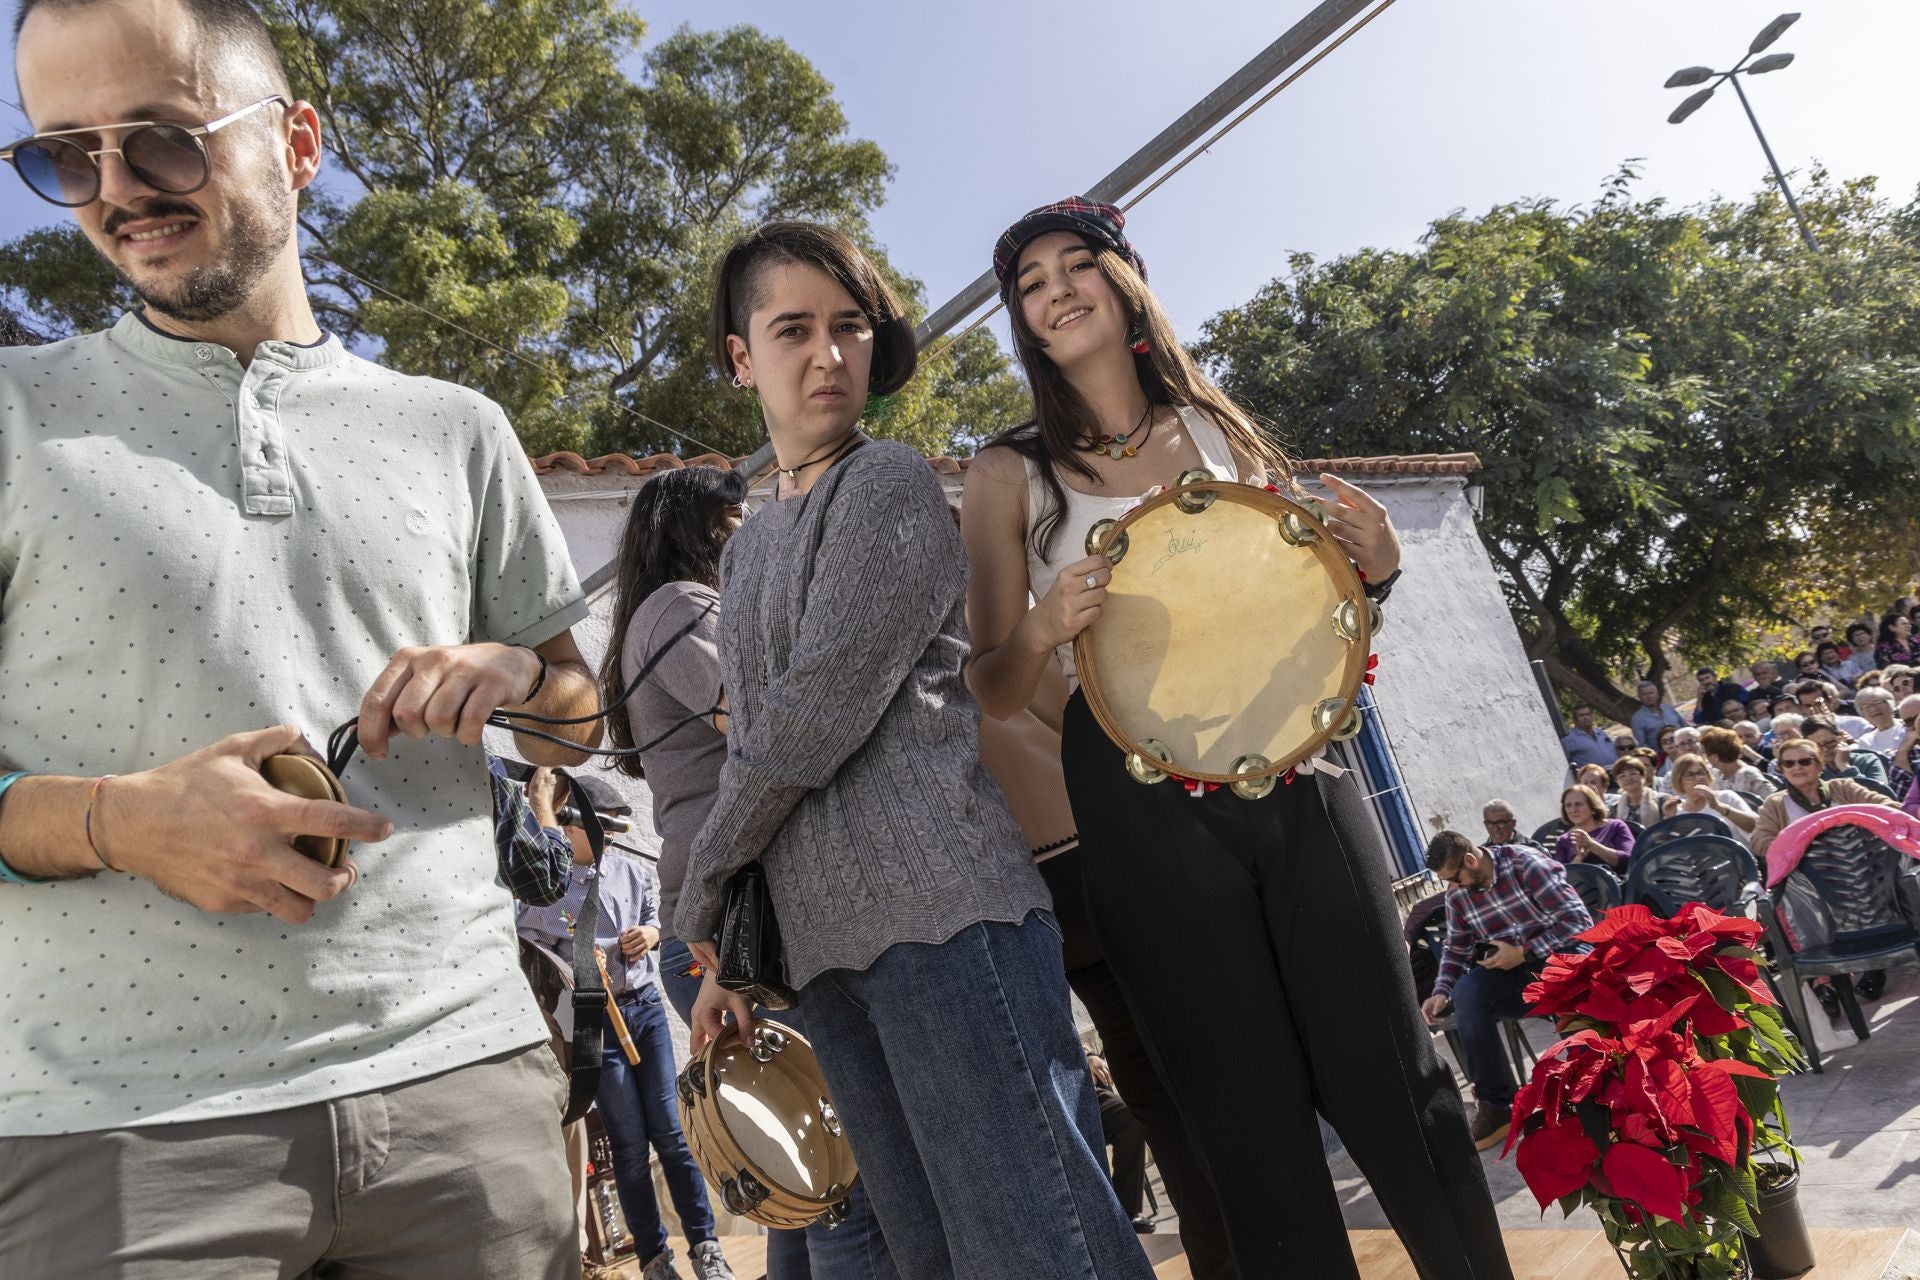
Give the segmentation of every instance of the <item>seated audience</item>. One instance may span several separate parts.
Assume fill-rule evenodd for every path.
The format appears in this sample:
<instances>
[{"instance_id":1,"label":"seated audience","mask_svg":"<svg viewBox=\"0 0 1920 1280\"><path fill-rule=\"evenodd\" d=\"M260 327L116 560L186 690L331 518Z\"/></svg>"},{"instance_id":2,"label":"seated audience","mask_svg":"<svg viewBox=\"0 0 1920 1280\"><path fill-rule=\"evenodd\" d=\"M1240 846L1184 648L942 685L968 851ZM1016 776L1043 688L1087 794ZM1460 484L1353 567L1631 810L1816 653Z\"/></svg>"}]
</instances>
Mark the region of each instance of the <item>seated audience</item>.
<instances>
[{"instance_id":1,"label":"seated audience","mask_svg":"<svg viewBox=\"0 0 1920 1280\"><path fill-rule=\"evenodd\" d=\"M1885 614L1880 623L1874 654L1876 665L1884 668L1894 664L1911 666L1920 662L1920 648L1915 648L1913 621L1907 613L1895 611Z\"/></svg>"},{"instance_id":2,"label":"seated audience","mask_svg":"<svg viewBox=\"0 0 1920 1280\"><path fill-rule=\"evenodd\" d=\"M1598 764L1589 764L1581 766L1576 772L1574 779L1576 784L1587 786L1603 796L1611 791L1611 777L1608 769Z\"/></svg>"},{"instance_id":3,"label":"seated audience","mask_svg":"<svg viewBox=\"0 0 1920 1280\"><path fill-rule=\"evenodd\" d=\"M1802 736L1813 742L1822 754L1824 765L1822 780L1846 779L1863 785L1892 799L1893 795L1887 762L1873 751L1855 748L1852 739L1829 717L1807 717L1802 726Z\"/></svg>"},{"instance_id":4,"label":"seated audience","mask_svg":"<svg viewBox=\"0 0 1920 1280\"><path fill-rule=\"evenodd\" d=\"M1882 674L1884 687L1897 698L1904 698L1917 693L1914 668L1905 664L1895 664L1884 667Z\"/></svg>"},{"instance_id":5,"label":"seated audience","mask_svg":"<svg viewBox=\"0 0 1920 1280\"><path fill-rule=\"evenodd\" d=\"M1519 831L1517 816L1511 805L1503 799L1496 798L1485 802L1482 815L1489 845L1508 844L1522 844L1535 849L1541 848L1532 837Z\"/></svg>"},{"instance_id":6,"label":"seated audience","mask_svg":"<svg viewBox=\"0 0 1920 1280\"><path fill-rule=\"evenodd\" d=\"M1851 654L1843 661L1842 670L1849 682L1858 688L1858 678L1877 667L1873 653L1875 634L1874 627L1864 622L1856 621L1847 628L1847 644Z\"/></svg>"},{"instance_id":7,"label":"seated audience","mask_svg":"<svg viewBox=\"0 0 1920 1280\"><path fill-rule=\"evenodd\" d=\"M1762 860L1782 829L1801 818L1830 806L1855 804L1894 805L1894 800L1847 777L1829 779L1822 777L1823 753L1818 743L1806 738L1787 738L1776 746L1776 762L1786 779L1786 785L1763 802L1748 842L1756 858ZM1859 976L1854 985L1863 999L1876 999L1884 988L1884 971L1875 970ZM1815 993L1830 1017L1839 1014L1838 999L1825 984L1816 984Z\"/></svg>"},{"instance_id":8,"label":"seated audience","mask_svg":"<svg viewBox=\"0 0 1920 1280\"><path fill-rule=\"evenodd\" d=\"M1800 729L1805 718L1796 711L1781 711L1774 714L1772 727L1767 737L1767 743L1771 748L1777 761L1778 743L1784 739L1800 736Z\"/></svg>"},{"instance_id":9,"label":"seated audience","mask_svg":"<svg viewBox=\"0 0 1920 1280\"><path fill-rule=\"evenodd\" d=\"M1586 786L1576 785L1567 788L1561 796L1561 815L1569 826L1556 839L1552 856L1561 863L1592 862L1604 866L1621 876L1625 875L1635 838L1625 822L1609 817L1606 803L1598 793Z\"/></svg>"},{"instance_id":10,"label":"seated audience","mask_svg":"<svg viewBox=\"0 0 1920 1280\"><path fill-rule=\"evenodd\" d=\"M1871 723L1857 716L1840 712L1838 691L1823 679L1813 678L1797 682L1792 688L1803 716L1826 716L1835 720L1839 727L1851 736L1871 729Z\"/></svg>"},{"instance_id":11,"label":"seated audience","mask_svg":"<svg viewBox=\"0 0 1920 1280\"><path fill-rule=\"evenodd\" d=\"M1781 681L1777 664L1769 659L1757 659L1749 666L1755 684L1748 692L1748 706L1752 706L1755 699L1763 699L1769 703L1784 693L1784 685Z\"/></svg>"},{"instance_id":12,"label":"seated audience","mask_svg":"<svg viewBox=\"0 0 1920 1280\"><path fill-rule=\"evenodd\" d=\"M1735 729L1710 728L1701 733L1701 750L1715 774L1714 787L1750 791L1763 796L1776 786L1747 756L1749 751L1736 725Z\"/></svg>"},{"instance_id":13,"label":"seated audience","mask_svg":"<svg viewBox=\"0 0 1920 1280\"><path fill-rule=\"evenodd\" d=\"M1664 726L1678 726L1684 723L1676 708L1662 700L1660 686L1650 680L1643 680L1637 685L1636 694L1641 706L1632 715L1630 725L1637 741L1643 746L1656 747Z\"/></svg>"},{"instance_id":14,"label":"seated audience","mask_svg":"<svg viewBox=\"0 0 1920 1280\"><path fill-rule=\"evenodd\" d=\"M1771 752L1763 741L1765 729L1752 719L1735 723L1734 731L1738 735L1745 750L1751 754L1749 762L1760 768L1771 759Z\"/></svg>"},{"instance_id":15,"label":"seated audience","mask_svg":"<svg viewBox=\"0 0 1920 1280\"><path fill-rule=\"evenodd\" d=\"M1612 818L1637 825L1643 829L1656 823L1662 815L1659 795L1651 788L1652 770L1640 756L1628 756L1616 761L1612 774L1616 793L1608 800L1608 815Z\"/></svg>"},{"instance_id":16,"label":"seated audience","mask_svg":"<svg viewBox=\"0 0 1920 1280\"><path fill-rule=\"evenodd\" d=\"M1671 817L1684 813L1711 811L1724 818L1742 835L1752 830L1754 811L1734 790L1715 787L1716 778L1704 755L1689 753L1676 758L1671 776L1673 794L1663 799L1664 817Z\"/></svg>"},{"instance_id":17,"label":"seated audience","mask_svg":"<svg viewBox=\"0 0 1920 1280\"><path fill-rule=\"evenodd\" d=\"M1616 750L1617 756L1624 756L1641 749L1637 741L1633 736L1630 730L1623 732L1615 732L1613 740Z\"/></svg>"},{"instance_id":18,"label":"seated audience","mask_svg":"<svg viewBox=\"0 0 1920 1280\"><path fill-rule=\"evenodd\" d=\"M1449 887L1445 899L1447 931L1439 973L1422 1010L1429 1022L1440 1019L1451 1000L1477 1102L1470 1129L1477 1146L1484 1150L1502 1141L1508 1132L1514 1086L1508 1070L1498 1024L1501 1018L1526 1016L1528 1007L1522 994L1554 953L1585 949L1574 938L1593 923L1587 909L1559 866L1534 850L1511 845L1479 847L1459 832L1441 831L1426 850L1426 865Z\"/></svg>"},{"instance_id":19,"label":"seated audience","mask_svg":"<svg viewBox=\"0 0 1920 1280\"><path fill-rule=\"evenodd\" d=\"M1837 687L1843 695L1851 697L1854 685L1844 669L1844 661L1840 652L1840 646L1830 641L1818 646L1815 651L1817 660L1817 675Z\"/></svg>"},{"instance_id":20,"label":"seated audience","mask_svg":"<svg viewBox=\"0 0 1920 1280\"><path fill-rule=\"evenodd\" d=\"M1603 768L1612 764L1618 753L1611 737L1593 726L1594 714L1591 706L1583 703L1572 708L1573 726L1560 742L1570 764L1576 768L1590 764L1597 765Z\"/></svg>"},{"instance_id":21,"label":"seated audience","mask_svg":"<svg viewBox=\"0 0 1920 1280\"><path fill-rule=\"evenodd\" d=\"M1724 704L1731 702L1738 703L1743 710L1749 695L1747 691L1739 682L1721 678L1714 668L1702 665L1696 672L1696 703L1691 719L1694 726L1706 726L1722 718Z\"/></svg>"},{"instance_id":22,"label":"seated audience","mask_svg":"<svg viewBox=\"0 0 1920 1280\"><path fill-rule=\"evenodd\" d=\"M1664 784L1669 763L1676 753L1676 746L1679 729L1675 726L1663 726L1658 732L1656 740L1657 744L1655 759L1655 777L1657 785Z\"/></svg>"},{"instance_id":23,"label":"seated audience","mask_svg":"<svg viewBox=\"0 0 1920 1280\"><path fill-rule=\"evenodd\" d=\"M1896 714L1897 699L1884 689L1870 688L1860 692L1856 697L1856 710L1874 727L1855 738L1859 745L1889 758L1908 732Z\"/></svg>"}]
</instances>

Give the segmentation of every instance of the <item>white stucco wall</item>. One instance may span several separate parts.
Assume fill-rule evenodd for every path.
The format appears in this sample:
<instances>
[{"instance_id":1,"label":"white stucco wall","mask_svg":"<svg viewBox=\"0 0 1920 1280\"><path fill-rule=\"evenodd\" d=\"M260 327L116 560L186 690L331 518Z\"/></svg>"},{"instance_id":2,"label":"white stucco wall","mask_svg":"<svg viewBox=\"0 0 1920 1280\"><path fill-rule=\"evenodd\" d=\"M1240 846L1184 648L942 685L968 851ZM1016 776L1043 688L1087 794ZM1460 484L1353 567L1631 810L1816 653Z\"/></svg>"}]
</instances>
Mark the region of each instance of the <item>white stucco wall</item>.
<instances>
[{"instance_id":1,"label":"white stucco wall","mask_svg":"<svg viewBox=\"0 0 1920 1280\"><path fill-rule=\"evenodd\" d=\"M1463 477L1445 476L1402 480L1360 479L1389 509L1402 538L1404 574L1385 609L1387 620L1375 646L1380 659L1375 691L1413 807L1425 836L1449 827L1481 839L1480 808L1488 798L1504 798L1514 806L1524 832L1554 818L1566 763L1490 560L1478 537Z\"/></svg>"},{"instance_id":2,"label":"white stucco wall","mask_svg":"<svg viewBox=\"0 0 1920 1280\"><path fill-rule=\"evenodd\" d=\"M1355 479L1387 505L1403 540L1405 574L1395 588L1376 648L1381 660L1375 691L1418 822L1426 836L1447 826L1480 837L1480 807L1495 795L1512 802L1526 831L1554 817L1565 762L1488 556L1478 539L1462 476L1404 477L1364 476ZM646 478L558 473L540 477L583 579L614 558L632 494ZM589 662L598 665L610 631L609 599L601 593L591 618L575 631ZM607 772L636 806L636 831L631 842L655 848L646 784ZM942 477L957 502L960 477Z\"/></svg>"}]
</instances>

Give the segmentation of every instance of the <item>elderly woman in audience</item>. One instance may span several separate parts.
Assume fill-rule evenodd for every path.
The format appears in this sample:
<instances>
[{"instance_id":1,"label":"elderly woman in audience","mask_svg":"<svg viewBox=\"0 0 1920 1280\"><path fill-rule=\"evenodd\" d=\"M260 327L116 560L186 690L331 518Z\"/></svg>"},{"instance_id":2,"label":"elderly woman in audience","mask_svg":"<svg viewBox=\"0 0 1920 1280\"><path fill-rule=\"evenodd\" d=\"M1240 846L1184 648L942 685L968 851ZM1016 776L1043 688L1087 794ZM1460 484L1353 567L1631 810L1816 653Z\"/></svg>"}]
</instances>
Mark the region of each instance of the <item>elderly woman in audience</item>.
<instances>
[{"instance_id":1,"label":"elderly woman in audience","mask_svg":"<svg viewBox=\"0 0 1920 1280\"><path fill-rule=\"evenodd\" d=\"M1771 752L1763 743L1764 729L1753 720L1745 720L1735 724L1734 731L1740 739L1746 752L1750 753L1750 761L1764 771L1764 765L1771 760Z\"/></svg>"},{"instance_id":2,"label":"elderly woman in audience","mask_svg":"<svg viewBox=\"0 0 1920 1280\"><path fill-rule=\"evenodd\" d=\"M1621 756L1615 763L1611 773L1616 793L1608 799L1608 816L1644 828L1660 820L1662 814L1659 797L1650 787L1652 773L1645 760L1636 755Z\"/></svg>"},{"instance_id":3,"label":"elderly woman in audience","mask_svg":"<svg viewBox=\"0 0 1920 1280\"><path fill-rule=\"evenodd\" d=\"M1916 693L1915 671L1911 666L1904 664L1893 664L1883 667L1882 672L1884 687L1896 697L1902 699Z\"/></svg>"},{"instance_id":4,"label":"elderly woman in audience","mask_svg":"<svg viewBox=\"0 0 1920 1280\"><path fill-rule=\"evenodd\" d=\"M1859 735L1856 740L1865 748L1889 758L1905 737L1907 730L1896 715L1897 699L1885 689L1869 688L1856 693L1855 704L1857 712L1872 725L1872 729Z\"/></svg>"},{"instance_id":5,"label":"elderly woman in audience","mask_svg":"<svg viewBox=\"0 0 1920 1280\"><path fill-rule=\"evenodd\" d=\"M1664 817L1671 817L1684 813L1713 812L1725 819L1743 838L1754 827L1754 810L1733 790L1716 786L1716 778L1704 755L1688 752L1675 759L1671 775L1673 794L1663 800Z\"/></svg>"},{"instance_id":6,"label":"elderly woman in audience","mask_svg":"<svg viewBox=\"0 0 1920 1280\"><path fill-rule=\"evenodd\" d=\"M1865 804L1892 806L1896 802L1856 781L1846 778L1822 778L1823 754L1821 746L1805 737L1788 737L1776 744L1776 760L1787 784L1765 800L1756 817L1748 844L1757 859L1763 859L1779 832L1794 821L1831 806ZM1872 970L1856 978L1856 990L1863 999L1876 999L1884 989L1884 971ZM1839 1003L1827 984L1817 984L1814 992L1830 1017L1838 1014Z\"/></svg>"},{"instance_id":7,"label":"elderly woman in audience","mask_svg":"<svg viewBox=\"0 0 1920 1280\"><path fill-rule=\"evenodd\" d=\"M1788 738L1799 736L1805 717L1795 711L1780 710L1774 715L1771 729L1768 736L1777 762L1779 743Z\"/></svg>"},{"instance_id":8,"label":"elderly woman in audience","mask_svg":"<svg viewBox=\"0 0 1920 1280\"><path fill-rule=\"evenodd\" d=\"M1564 864L1583 862L1597 863L1624 877L1635 839L1632 831L1624 821L1609 817L1606 805L1600 794L1589 787L1577 784L1566 789L1561 796L1561 815L1569 827L1557 837L1553 852L1555 859Z\"/></svg>"},{"instance_id":9,"label":"elderly woman in audience","mask_svg":"<svg viewBox=\"0 0 1920 1280\"><path fill-rule=\"evenodd\" d=\"M1736 729L1725 729L1714 727L1702 732L1701 749L1715 775L1714 787L1753 792L1762 796L1773 790L1776 784L1757 767L1758 755L1751 752Z\"/></svg>"}]
</instances>

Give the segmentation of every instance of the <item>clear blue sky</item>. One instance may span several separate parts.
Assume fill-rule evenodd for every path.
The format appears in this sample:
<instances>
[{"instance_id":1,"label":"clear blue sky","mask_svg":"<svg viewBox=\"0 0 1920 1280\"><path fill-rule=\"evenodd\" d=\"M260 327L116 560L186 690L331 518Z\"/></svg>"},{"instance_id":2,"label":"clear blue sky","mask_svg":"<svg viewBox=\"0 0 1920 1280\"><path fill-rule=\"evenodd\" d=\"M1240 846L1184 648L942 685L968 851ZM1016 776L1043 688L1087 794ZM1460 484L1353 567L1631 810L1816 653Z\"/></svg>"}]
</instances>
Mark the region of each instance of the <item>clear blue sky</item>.
<instances>
[{"instance_id":1,"label":"clear blue sky","mask_svg":"<svg viewBox=\"0 0 1920 1280\"><path fill-rule=\"evenodd\" d=\"M1736 99L1724 91L1682 127L1664 121L1684 93L1660 87L1672 69L1696 63L1728 66L1783 5L1782 0L1402 0L1142 204L1128 226L1183 336L1281 272L1293 250L1328 256L1366 245L1410 245L1435 215L1536 195L1586 202L1624 158L1644 157L1642 190L1683 202L1753 191L1766 165ZM657 38L684 23L704 28L747 22L787 39L831 79L856 133L878 141L899 170L875 227L897 263L924 280L936 305L986 267L994 235L1026 207L1090 185L1313 7L1311 0L1180 0L1176 3L982 0L959 4L745 0L662 0L635 4ZM1886 195L1909 199L1920 176L1920 100L1910 87L1920 47L1920 5L1907 0L1800 0L1804 17L1775 48L1799 55L1792 68L1751 81L1754 104L1784 166L1800 170L1820 161L1841 175L1880 174ZM4 174L0 178L0 237L59 217ZM16 109L0 110L8 130L25 131Z\"/></svg>"}]
</instances>

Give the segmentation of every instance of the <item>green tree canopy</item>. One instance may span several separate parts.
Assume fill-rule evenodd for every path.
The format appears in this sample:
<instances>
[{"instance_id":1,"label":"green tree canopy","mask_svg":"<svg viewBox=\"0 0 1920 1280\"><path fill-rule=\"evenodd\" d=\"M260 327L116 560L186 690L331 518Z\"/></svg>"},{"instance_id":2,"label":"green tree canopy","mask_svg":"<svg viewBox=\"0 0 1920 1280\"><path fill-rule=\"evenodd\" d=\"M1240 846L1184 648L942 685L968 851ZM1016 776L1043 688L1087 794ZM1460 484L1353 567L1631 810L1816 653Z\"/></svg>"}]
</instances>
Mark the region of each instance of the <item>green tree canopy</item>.
<instances>
[{"instance_id":1,"label":"green tree canopy","mask_svg":"<svg viewBox=\"0 0 1920 1280\"><path fill-rule=\"evenodd\" d=\"M1630 708L1630 677L1663 678L1672 648L1695 660L1736 660L1795 608L1852 616L1888 599L1920 570L1911 491L1920 456L1914 400L1920 379L1920 206L1890 207L1867 180L1840 182L1816 172L1801 198L1823 247L1808 253L1776 193L1682 210L1635 194L1626 169L1586 208L1535 200L1436 220L1416 252L1369 250L1324 262L1296 256L1290 275L1208 322L1196 351L1232 393L1274 421L1304 455L1474 451L1484 462L1481 537L1499 570L1527 646L1563 687L1618 716Z\"/></svg>"},{"instance_id":2,"label":"green tree canopy","mask_svg":"<svg viewBox=\"0 0 1920 1280\"><path fill-rule=\"evenodd\" d=\"M300 208L305 269L322 323L402 370L473 385L503 403L528 447L700 451L673 431L735 455L753 449L761 432L754 410L706 367L705 328L711 267L732 235L768 217L806 218L841 226L886 261L867 228L893 170L875 143L851 136L831 84L792 47L749 26L708 33L682 29L642 50L643 23L616 0L265 0L263 7L298 94L314 103L325 131L328 172ZM917 380L877 429L932 453L1010 424L1024 398L997 343L981 334ZM0 248L0 297L53 333L101 327L130 299L75 231L40 231ZM885 265L916 312L924 304L919 284Z\"/></svg>"}]
</instances>

